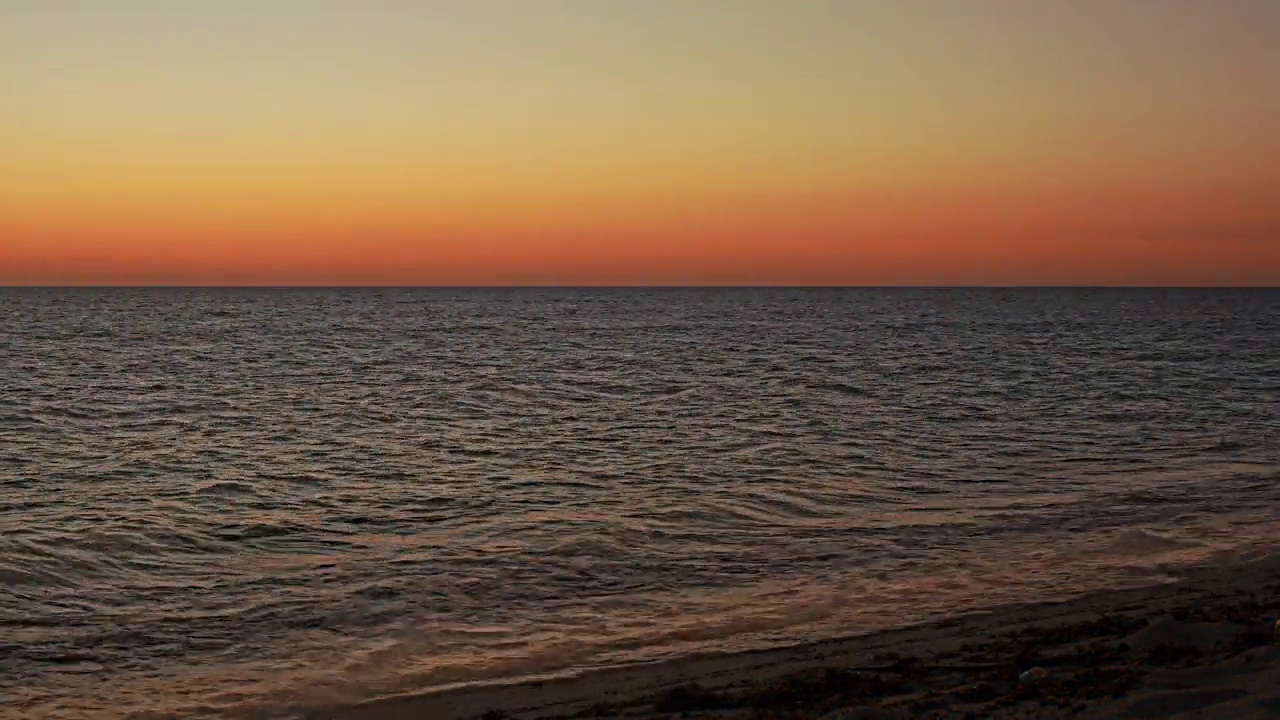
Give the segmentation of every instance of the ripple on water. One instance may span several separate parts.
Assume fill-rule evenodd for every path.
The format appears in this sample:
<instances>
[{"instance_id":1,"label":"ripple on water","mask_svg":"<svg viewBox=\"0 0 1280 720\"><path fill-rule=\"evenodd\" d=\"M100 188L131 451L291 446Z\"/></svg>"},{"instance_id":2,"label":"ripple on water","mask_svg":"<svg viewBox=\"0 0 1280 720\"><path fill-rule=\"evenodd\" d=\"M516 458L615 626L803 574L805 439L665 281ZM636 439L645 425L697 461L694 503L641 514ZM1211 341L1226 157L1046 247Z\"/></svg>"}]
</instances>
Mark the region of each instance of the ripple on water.
<instances>
[{"instance_id":1,"label":"ripple on water","mask_svg":"<svg viewBox=\"0 0 1280 720\"><path fill-rule=\"evenodd\" d=\"M332 290L0 290L0 341L8 370L0 396L0 692L33 718L129 718L146 709L168 716L270 717L377 694L848 634L993 604L1163 581L1179 566L1263 553L1275 537L1280 478L1280 302L1274 292L757 290L635 291Z\"/></svg>"}]
</instances>

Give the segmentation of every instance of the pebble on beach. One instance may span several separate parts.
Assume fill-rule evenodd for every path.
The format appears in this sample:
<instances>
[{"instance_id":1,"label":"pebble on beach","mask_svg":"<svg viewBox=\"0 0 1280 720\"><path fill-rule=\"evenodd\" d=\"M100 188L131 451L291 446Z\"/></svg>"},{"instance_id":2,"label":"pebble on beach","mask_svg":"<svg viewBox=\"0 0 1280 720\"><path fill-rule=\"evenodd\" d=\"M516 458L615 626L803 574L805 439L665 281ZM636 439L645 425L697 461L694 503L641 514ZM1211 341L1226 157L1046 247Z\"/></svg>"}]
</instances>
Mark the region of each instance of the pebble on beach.
<instances>
[{"instance_id":1,"label":"pebble on beach","mask_svg":"<svg viewBox=\"0 0 1280 720\"><path fill-rule=\"evenodd\" d=\"M1037 666L1029 669L1018 676L1019 682L1025 684L1032 684L1042 681L1048 677L1048 672L1045 668Z\"/></svg>"}]
</instances>

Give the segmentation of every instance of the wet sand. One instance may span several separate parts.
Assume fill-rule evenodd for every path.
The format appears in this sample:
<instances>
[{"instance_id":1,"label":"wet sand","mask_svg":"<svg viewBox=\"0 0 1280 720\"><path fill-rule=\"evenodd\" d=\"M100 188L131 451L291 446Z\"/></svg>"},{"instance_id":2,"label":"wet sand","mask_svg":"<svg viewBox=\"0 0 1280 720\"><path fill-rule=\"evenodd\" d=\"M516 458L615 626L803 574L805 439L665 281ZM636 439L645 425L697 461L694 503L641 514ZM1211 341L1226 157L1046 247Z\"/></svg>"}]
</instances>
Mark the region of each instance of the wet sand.
<instances>
[{"instance_id":1,"label":"wet sand","mask_svg":"<svg viewBox=\"0 0 1280 720\"><path fill-rule=\"evenodd\" d=\"M533 719L612 717L639 718L825 718L832 720L895 718L1092 718L1098 720L1137 718L1280 718L1280 645L1275 626L1280 614L1280 555L1253 562L1195 570L1178 582L1151 588L1100 593L1065 602L1018 606L865 636L760 652L696 657L663 663L596 672L570 679L389 698L314 714L314 720L392 720Z\"/></svg>"}]
</instances>

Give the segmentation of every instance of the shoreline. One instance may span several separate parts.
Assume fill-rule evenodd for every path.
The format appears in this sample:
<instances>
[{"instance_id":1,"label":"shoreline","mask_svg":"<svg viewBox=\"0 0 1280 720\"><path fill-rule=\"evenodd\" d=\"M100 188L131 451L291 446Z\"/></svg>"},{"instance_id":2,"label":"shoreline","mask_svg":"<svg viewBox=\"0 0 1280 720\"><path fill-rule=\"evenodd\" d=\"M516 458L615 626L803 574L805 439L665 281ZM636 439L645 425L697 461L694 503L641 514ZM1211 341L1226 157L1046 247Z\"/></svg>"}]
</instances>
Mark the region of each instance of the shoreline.
<instances>
[{"instance_id":1,"label":"shoreline","mask_svg":"<svg viewBox=\"0 0 1280 720\"><path fill-rule=\"evenodd\" d=\"M1280 553L1243 563L1186 570L1178 581L1141 588L1095 592L1064 601L1010 605L900 628L785 647L724 654L703 654L648 664L596 670L561 679L493 684L388 697L306 713L307 720L470 720L474 718L538 720L578 717L836 718L979 717L1174 717L1153 711L1155 705L1202 711L1198 717L1280 717L1280 653L1275 624L1280 615ZM1017 678L1031 669L1034 678Z\"/></svg>"}]
</instances>

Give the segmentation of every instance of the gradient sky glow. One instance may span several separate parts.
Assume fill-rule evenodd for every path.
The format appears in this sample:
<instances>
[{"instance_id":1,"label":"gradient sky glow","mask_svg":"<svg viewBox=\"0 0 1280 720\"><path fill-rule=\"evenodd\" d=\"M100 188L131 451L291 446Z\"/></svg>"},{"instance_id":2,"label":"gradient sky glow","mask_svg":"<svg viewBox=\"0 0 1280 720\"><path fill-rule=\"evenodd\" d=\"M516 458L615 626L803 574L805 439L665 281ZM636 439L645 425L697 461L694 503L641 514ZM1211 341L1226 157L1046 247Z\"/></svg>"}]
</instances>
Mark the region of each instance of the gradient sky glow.
<instances>
[{"instance_id":1,"label":"gradient sky glow","mask_svg":"<svg viewBox=\"0 0 1280 720\"><path fill-rule=\"evenodd\" d=\"M119 3L0 0L0 284L1280 284L1280 1L1254 0L430 0L373 3L306 1Z\"/></svg>"}]
</instances>

